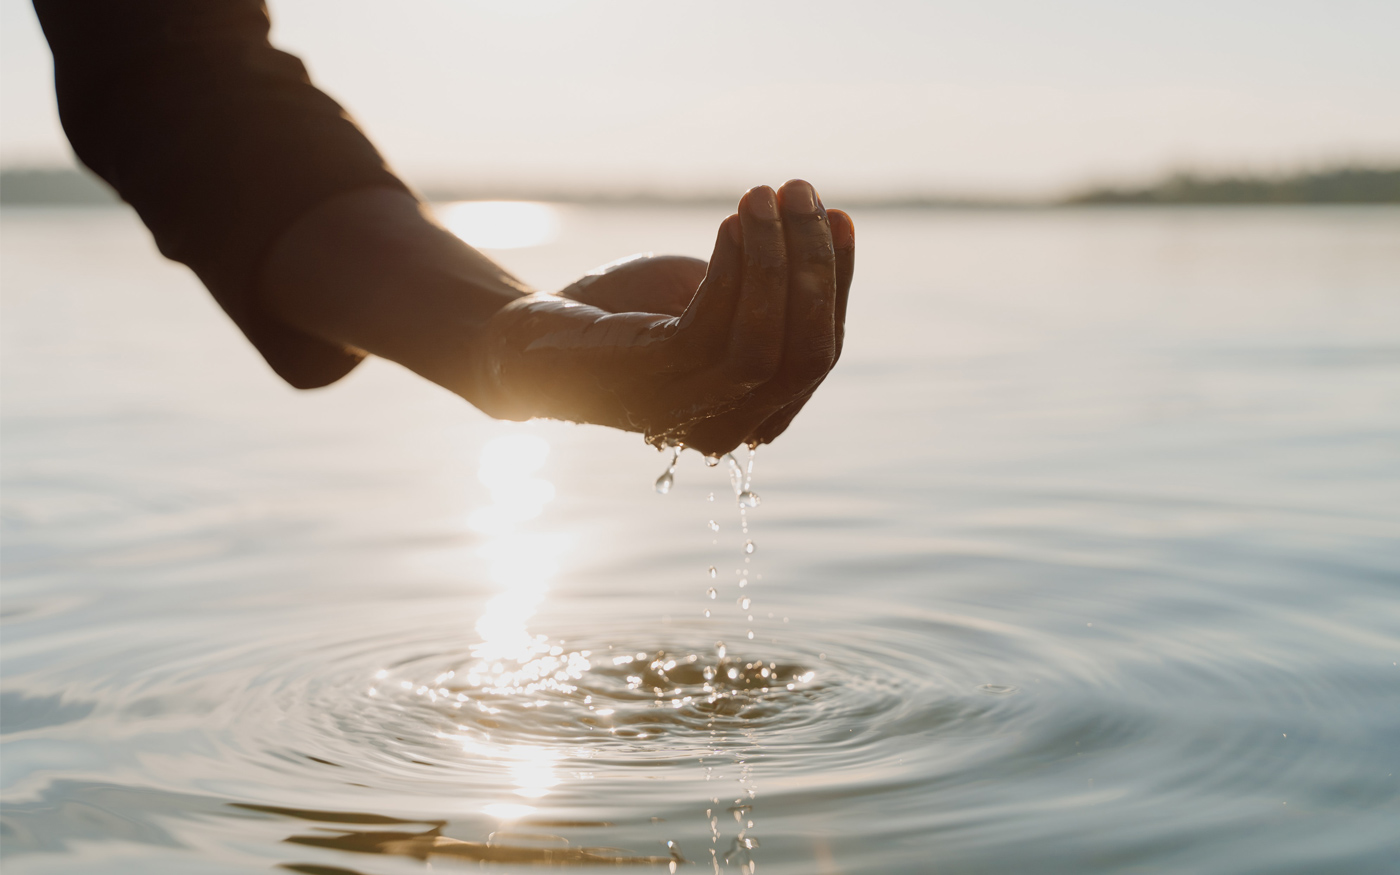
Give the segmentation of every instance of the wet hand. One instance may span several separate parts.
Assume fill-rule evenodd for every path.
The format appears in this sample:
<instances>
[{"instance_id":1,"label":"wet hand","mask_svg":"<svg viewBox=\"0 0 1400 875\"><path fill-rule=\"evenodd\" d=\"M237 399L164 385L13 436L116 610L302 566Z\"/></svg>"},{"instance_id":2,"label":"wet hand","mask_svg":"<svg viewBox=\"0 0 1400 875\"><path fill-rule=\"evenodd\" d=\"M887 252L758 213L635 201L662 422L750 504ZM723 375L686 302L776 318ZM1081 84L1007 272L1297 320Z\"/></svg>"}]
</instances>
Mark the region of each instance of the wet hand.
<instances>
[{"instance_id":1,"label":"wet hand","mask_svg":"<svg viewBox=\"0 0 1400 875\"><path fill-rule=\"evenodd\" d=\"M579 281L559 295L535 294L507 305L489 322L478 360L478 403L490 414L514 420L540 416L603 424L642 432L651 443L687 445L708 454L724 453L743 443L766 443L780 435L839 358L854 252L853 226L845 213L825 210L810 184L792 180L776 193L764 186L751 190L721 227L710 262L670 257L631 260Z\"/></svg>"}]
</instances>

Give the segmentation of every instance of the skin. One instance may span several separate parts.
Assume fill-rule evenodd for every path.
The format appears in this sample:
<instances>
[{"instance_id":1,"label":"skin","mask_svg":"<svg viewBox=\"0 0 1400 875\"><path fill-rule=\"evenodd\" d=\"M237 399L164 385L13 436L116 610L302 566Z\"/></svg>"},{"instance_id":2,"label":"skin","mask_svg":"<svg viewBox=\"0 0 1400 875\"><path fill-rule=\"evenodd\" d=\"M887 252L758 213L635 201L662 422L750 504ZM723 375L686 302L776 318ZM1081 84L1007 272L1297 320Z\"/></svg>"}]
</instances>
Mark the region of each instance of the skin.
<instances>
[{"instance_id":1,"label":"skin","mask_svg":"<svg viewBox=\"0 0 1400 875\"><path fill-rule=\"evenodd\" d=\"M581 279L558 293L538 293L437 225L423 206L402 192L372 189L335 198L301 219L272 247L261 282L262 303L279 319L328 341L393 360L460 395L493 417L517 420L542 417L606 425L640 433L656 445L683 444L710 455L770 442L783 432L839 358L854 260L854 229L846 213L825 210L811 184L793 179L776 192L764 185L749 191L720 227L710 261L676 257L638 258Z\"/></svg>"}]
</instances>

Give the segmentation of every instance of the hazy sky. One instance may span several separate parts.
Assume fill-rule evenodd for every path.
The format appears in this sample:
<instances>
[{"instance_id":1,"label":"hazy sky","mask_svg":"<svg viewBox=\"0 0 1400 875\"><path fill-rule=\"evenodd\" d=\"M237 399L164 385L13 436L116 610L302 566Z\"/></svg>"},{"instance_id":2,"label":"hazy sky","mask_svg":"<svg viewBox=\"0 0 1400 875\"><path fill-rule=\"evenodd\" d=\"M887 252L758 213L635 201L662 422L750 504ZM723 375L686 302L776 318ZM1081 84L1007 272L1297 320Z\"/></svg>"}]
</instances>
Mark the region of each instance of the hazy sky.
<instances>
[{"instance_id":1,"label":"hazy sky","mask_svg":"<svg viewBox=\"0 0 1400 875\"><path fill-rule=\"evenodd\" d=\"M273 0L274 42L304 58L316 81L352 111L396 167L419 185L439 180L514 185L710 189L807 176L829 191L1050 192L1088 181L1138 179L1184 165L1211 169L1290 168L1342 159L1400 159L1400 1L1207 0L985 0L981 2L715 2L512 0ZM0 0L3 93L0 157L5 164L62 162L69 154L53 111L50 60L30 7L20 0Z\"/></svg>"}]
</instances>

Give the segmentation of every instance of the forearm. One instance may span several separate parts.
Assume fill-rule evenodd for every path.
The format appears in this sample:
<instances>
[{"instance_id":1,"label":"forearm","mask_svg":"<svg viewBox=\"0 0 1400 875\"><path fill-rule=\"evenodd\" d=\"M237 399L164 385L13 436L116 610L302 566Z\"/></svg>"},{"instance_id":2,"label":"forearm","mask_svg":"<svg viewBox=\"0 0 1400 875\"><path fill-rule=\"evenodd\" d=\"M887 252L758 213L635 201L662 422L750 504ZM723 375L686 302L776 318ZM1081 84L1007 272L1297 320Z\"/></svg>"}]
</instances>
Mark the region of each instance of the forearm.
<instances>
[{"instance_id":1,"label":"forearm","mask_svg":"<svg viewBox=\"0 0 1400 875\"><path fill-rule=\"evenodd\" d=\"M437 224L413 197L397 189L371 188L345 194L321 204L294 223L275 243L265 261L258 290L261 304L275 317L322 340L390 359L484 407L485 400L473 356L479 355L484 324L503 306L533 290Z\"/></svg>"}]
</instances>

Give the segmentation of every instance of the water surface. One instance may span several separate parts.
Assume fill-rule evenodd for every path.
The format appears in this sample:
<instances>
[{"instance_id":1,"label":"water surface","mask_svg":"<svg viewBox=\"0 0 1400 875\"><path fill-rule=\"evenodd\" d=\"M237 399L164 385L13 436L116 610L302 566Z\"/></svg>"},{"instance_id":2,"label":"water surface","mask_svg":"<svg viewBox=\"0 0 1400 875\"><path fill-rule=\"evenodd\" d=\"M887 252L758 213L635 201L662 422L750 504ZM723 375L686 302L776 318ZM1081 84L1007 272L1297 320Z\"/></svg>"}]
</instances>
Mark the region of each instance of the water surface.
<instances>
[{"instance_id":1,"label":"water surface","mask_svg":"<svg viewBox=\"0 0 1400 875\"><path fill-rule=\"evenodd\" d=\"M7 210L3 222L3 844L6 872L243 873L529 872L544 864L601 870L799 873L1392 872L1400 843L1400 209L874 212L855 216L861 245L846 357L786 437L757 455L753 487L764 499L741 520L726 471L684 454L666 496L652 486L668 462L634 436L556 423L499 424L391 364L371 361L333 389L300 394L279 384L183 269L161 261L135 220L116 210ZM561 207L550 217L553 242L498 253L523 278L549 288L632 250L702 254L721 212Z\"/></svg>"}]
</instances>

